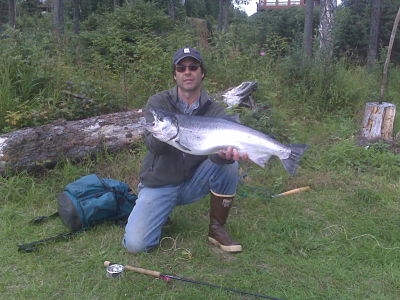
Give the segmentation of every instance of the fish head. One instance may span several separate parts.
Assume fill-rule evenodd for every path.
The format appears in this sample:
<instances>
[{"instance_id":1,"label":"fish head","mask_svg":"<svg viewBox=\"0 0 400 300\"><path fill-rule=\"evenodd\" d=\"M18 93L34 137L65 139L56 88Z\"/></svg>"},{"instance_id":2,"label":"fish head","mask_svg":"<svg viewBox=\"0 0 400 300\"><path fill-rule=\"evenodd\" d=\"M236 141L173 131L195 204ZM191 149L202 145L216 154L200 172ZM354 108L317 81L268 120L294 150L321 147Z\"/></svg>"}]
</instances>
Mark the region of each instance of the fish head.
<instances>
[{"instance_id":1,"label":"fish head","mask_svg":"<svg viewBox=\"0 0 400 300\"><path fill-rule=\"evenodd\" d=\"M173 113L167 112L167 111L151 109L150 111L153 115L154 121L150 123L145 123L145 129L152 133L153 136L161 141L166 142L170 141L178 136L179 128L177 120Z\"/></svg>"}]
</instances>

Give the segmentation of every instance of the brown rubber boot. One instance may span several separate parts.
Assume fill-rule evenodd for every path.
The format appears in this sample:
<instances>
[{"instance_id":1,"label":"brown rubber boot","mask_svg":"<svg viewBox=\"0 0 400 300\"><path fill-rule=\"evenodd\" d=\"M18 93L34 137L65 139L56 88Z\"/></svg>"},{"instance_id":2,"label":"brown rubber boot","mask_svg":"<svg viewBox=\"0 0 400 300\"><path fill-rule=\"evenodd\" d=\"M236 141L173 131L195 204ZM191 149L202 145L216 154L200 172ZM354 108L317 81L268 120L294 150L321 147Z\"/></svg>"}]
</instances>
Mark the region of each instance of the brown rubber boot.
<instances>
[{"instance_id":1,"label":"brown rubber boot","mask_svg":"<svg viewBox=\"0 0 400 300\"><path fill-rule=\"evenodd\" d=\"M242 252L242 246L238 243L232 240L232 239L227 232L224 227L229 214L232 203L234 196L228 196L216 195L211 192L210 211L210 223L209 227L208 240L213 244L217 246L223 250L227 252Z\"/></svg>"}]
</instances>

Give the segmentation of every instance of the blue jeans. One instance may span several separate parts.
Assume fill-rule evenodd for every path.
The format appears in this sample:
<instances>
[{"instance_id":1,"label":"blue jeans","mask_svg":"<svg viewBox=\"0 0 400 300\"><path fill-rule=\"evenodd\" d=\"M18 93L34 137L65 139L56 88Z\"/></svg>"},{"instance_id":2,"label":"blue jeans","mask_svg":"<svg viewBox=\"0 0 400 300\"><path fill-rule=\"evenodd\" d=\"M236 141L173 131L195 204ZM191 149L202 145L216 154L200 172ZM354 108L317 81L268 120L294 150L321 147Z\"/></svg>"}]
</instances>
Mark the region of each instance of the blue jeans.
<instances>
[{"instance_id":1,"label":"blue jeans","mask_svg":"<svg viewBox=\"0 0 400 300\"><path fill-rule=\"evenodd\" d=\"M191 179L177 185L169 185L153 188L139 184L139 192L137 201L128 219L128 222L125 228L125 233L123 241L123 245L128 251L133 253L150 250L158 245L160 240L162 227L170 213L176 205L190 204L201 199L211 191L216 195L231 196L235 195L237 185L239 180L238 163L219 165L214 163L207 159L200 165Z\"/></svg>"}]
</instances>

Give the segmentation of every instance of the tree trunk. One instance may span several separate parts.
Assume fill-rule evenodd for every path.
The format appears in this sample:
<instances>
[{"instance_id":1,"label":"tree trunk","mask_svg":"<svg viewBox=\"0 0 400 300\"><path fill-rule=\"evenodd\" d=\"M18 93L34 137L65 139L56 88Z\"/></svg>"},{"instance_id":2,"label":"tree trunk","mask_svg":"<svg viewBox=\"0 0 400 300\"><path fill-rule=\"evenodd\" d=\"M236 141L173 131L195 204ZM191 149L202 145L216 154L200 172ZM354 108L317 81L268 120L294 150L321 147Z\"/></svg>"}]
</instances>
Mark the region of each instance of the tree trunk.
<instances>
[{"instance_id":1,"label":"tree trunk","mask_svg":"<svg viewBox=\"0 0 400 300\"><path fill-rule=\"evenodd\" d=\"M381 87L380 102L384 101L386 82L387 84L387 79L388 67L390 60L392 50L394 41L396 35L397 29L400 19L400 9L399 7L394 23L390 39L386 58L384 66L383 75L381 83Z\"/></svg>"},{"instance_id":2,"label":"tree trunk","mask_svg":"<svg viewBox=\"0 0 400 300\"><path fill-rule=\"evenodd\" d=\"M141 110L136 111L122 112L95 117L77 121L67 121L63 120L41 126L19 130L5 134L0 135L0 173L3 174L8 170L19 170L23 169L34 170L53 166L59 161L64 158L76 160L95 153L106 150L111 152L131 147L133 142L140 140L145 129L140 122L140 118L143 115Z\"/></svg>"},{"instance_id":3,"label":"tree trunk","mask_svg":"<svg viewBox=\"0 0 400 300\"><path fill-rule=\"evenodd\" d=\"M113 8L114 12L119 5L119 0L113 0Z\"/></svg>"},{"instance_id":4,"label":"tree trunk","mask_svg":"<svg viewBox=\"0 0 400 300\"><path fill-rule=\"evenodd\" d=\"M370 27L369 47L368 49L367 62L368 70L370 73L373 69L377 57L378 45L378 39L380 22L381 12L381 0L372 0L372 7Z\"/></svg>"},{"instance_id":5,"label":"tree trunk","mask_svg":"<svg viewBox=\"0 0 400 300\"><path fill-rule=\"evenodd\" d=\"M80 6L81 0L74 0L73 18L73 22L74 24L73 29L74 27L74 32L75 34L79 34L80 32Z\"/></svg>"},{"instance_id":6,"label":"tree trunk","mask_svg":"<svg viewBox=\"0 0 400 300\"><path fill-rule=\"evenodd\" d=\"M8 23L9 21L9 14L8 12L9 8L9 2L1 1L0 2L0 25ZM3 28L0 26L0 34Z\"/></svg>"},{"instance_id":7,"label":"tree trunk","mask_svg":"<svg viewBox=\"0 0 400 300\"><path fill-rule=\"evenodd\" d=\"M218 23L218 27L217 27L219 32L226 31L228 30L228 19L229 7L230 1L228 0L219 0L219 4Z\"/></svg>"},{"instance_id":8,"label":"tree trunk","mask_svg":"<svg viewBox=\"0 0 400 300\"><path fill-rule=\"evenodd\" d=\"M54 28L57 33L62 34L64 33L64 0L54 0L53 3L53 24Z\"/></svg>"},{"instance_id":9,"label":"tree trunk","mask_svg":"<svg viewBox=\"0 0 400 300\"><path fill-rule=\"evenodd\" d=\"M16 0L8 0L8 4L9 18L9 25L13 28L17 27L16 26Z\"/></svg>"},{"instance_id":10,"label":"tree trunk","mask_svg":"<svg viewBox=\"0 0 400 300\"><path fill-rule=\"evenodd\" d=\"M393 125L396 112L396 106L393 104L384 102L384 103L370 102L366 104L362 126L361 135L362 140L371 141L382 139L389 141L393 140Z\"/></svg>"},{"instance_id":11,"label":"tree trunk","mask_svg":"<svg viewBox=\"0 0 400 300\"><path fill-rule=\"evenodd\" d=\"M223 15L223 29L225 32L228 31L229 21L229 10L230 0L224 0Z\"/></svg>"},{"instance_id":12,"label":"tree trunk","mask_svg":"<svg viewBox=\"0 0 400 300\"><path fill-rule=\"evenodd\" d=\"M169 4L168 8L169 16L173 19L177 18L176 17L176 0L169 0Z\"/></svg>"},{"instance_id":13,"label":"tree trunk","mask_svg":"<svg viewBox=\"0 0 400 300\"><path fill-rule=\"evenodd\" d=\"M312 55L312 35L313 27L312 29L313 17L313 12L314 4L312 0L308 0L306 3L305 20L304 26L303 45L304 56L309 57L313 56Z\"/></svg>"},{"instance_id":14,"label":"tree trunk","mask_svg":"<svg viewBox=\"0 0 400 300\"><path fill-rule=\"evenodd\" d=\"M326 59L331 59L333 55L333 37L334 15L335 9L337 5L337 0L320 0L320 24L319 28L320 40L319 54L321 58Z\"/></svg>"},{"instance_id":15,"label":"tree trunk","mask_svg":"<svg viewBox=\"0 0 400 300\"><path fill-rule=\"evenodd\" d=\"M223 8L223 4L224 0L219 0L219 5L218 20L217 29L220 33L222 30L222 29L223 19L222 21L223 16L222 12Z\"/></svg>"}]
</instances>

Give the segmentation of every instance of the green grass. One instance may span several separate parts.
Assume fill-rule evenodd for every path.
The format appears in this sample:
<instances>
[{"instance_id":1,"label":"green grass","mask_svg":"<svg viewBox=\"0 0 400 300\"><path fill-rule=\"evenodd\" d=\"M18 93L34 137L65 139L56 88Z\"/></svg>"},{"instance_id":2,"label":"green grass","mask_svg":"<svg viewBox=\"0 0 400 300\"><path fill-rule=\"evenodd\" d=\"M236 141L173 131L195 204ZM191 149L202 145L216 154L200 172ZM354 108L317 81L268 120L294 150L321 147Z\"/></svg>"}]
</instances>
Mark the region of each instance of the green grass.
<instances>
[{"instance_id":1,"label":"green grass","mask_svg":"<svg viewBox=\"0 0 400 300\"><path fill-rule=\"evenodd\" d=\"M326 147L319 157L314 149L306 155L297 176L289 178L278 161L273 159L265 171L249 163L243 164L242 171L248 174L244 183L239 186L238 194L227 226L237 240L243 244L244 252L237 254L224 253L207 243L208 197L192 205L175 208L172 216L173 225L164 231L161 246L150 253L128 254L120 244L124 229L112 223L101 224L69 241L56 242L42 247L35 253L22 253L17 251L17 244L40 239L67 230L58 218L39 226L29 225L28 221L36 216L52 213L56 208L56 195L68 183L78 177L92 172L127 182L135 189L137 182L137 170L145 149L139 145L137 150L113 155L101 155L94 161L89 160L78 165L67 162L44 174L36 175L23 173L1 179L0 190L2 195L0 216L1 256L3 263L0 289L1 299L124 299L254 299L251 297L177 281L168 282L127 271L122 278L110 279L106 277L103 262L107 260L159 271L163 273L238 289L288 299L397 299L400 291L399 203L397 195L399 187L398 177L385 177L375 168L365 170L339 163L318 167L314 165L324 164L343 142ZM279 198L270 198L271 194L304 185L312 185L312 191ZM354 152L353 147L345 143L341 147ZM386 156L393 158L390 153L385 152Z\"/></svg>"}]
</instances>

